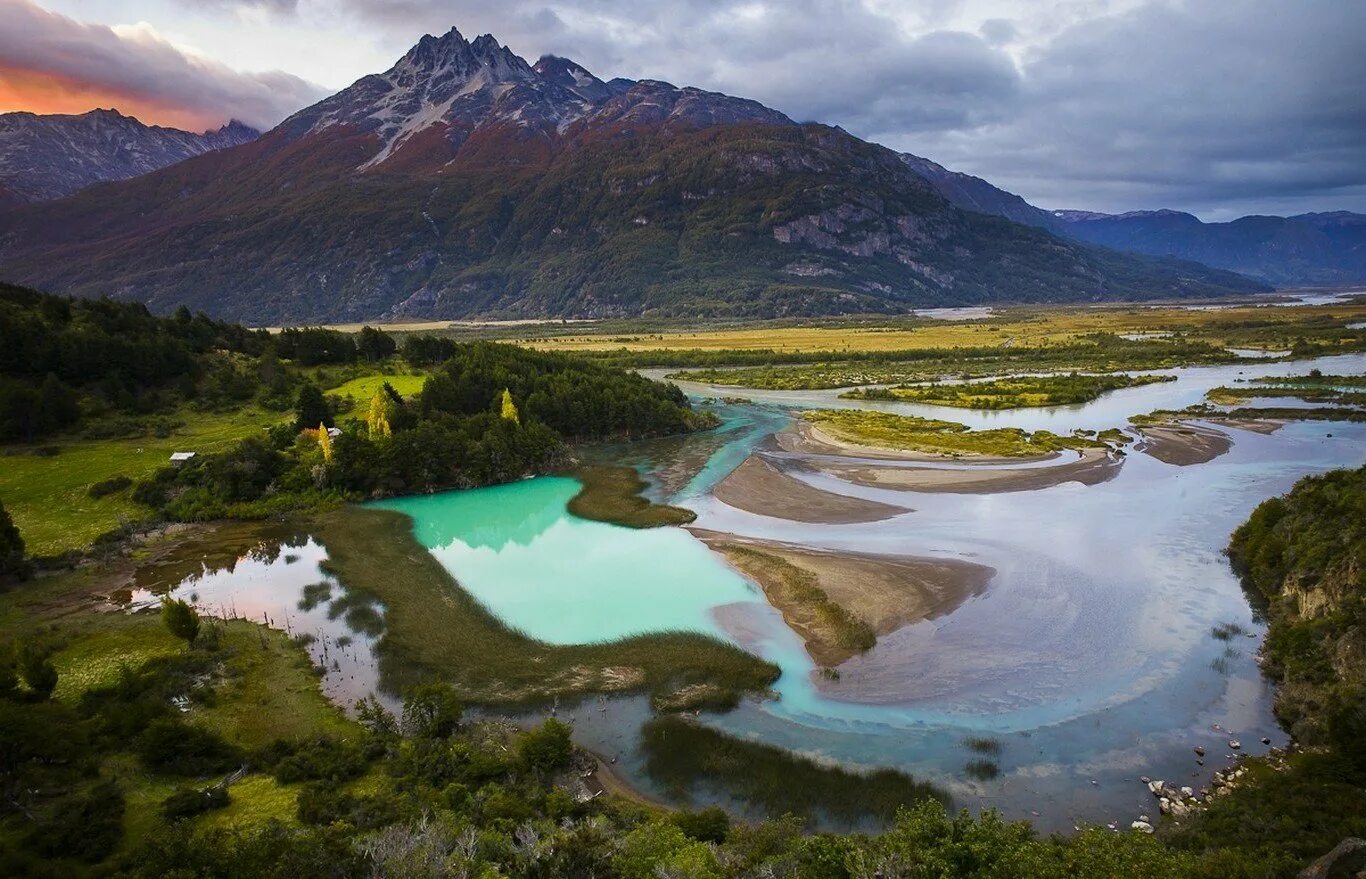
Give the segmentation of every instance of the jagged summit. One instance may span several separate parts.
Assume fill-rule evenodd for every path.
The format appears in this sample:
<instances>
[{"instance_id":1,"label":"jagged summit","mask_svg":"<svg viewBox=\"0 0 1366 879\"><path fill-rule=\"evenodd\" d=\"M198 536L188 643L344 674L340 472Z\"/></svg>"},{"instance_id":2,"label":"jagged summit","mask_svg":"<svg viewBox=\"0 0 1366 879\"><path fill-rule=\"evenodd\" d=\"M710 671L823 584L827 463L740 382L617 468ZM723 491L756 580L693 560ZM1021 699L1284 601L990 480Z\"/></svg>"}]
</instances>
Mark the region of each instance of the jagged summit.
<instances>
[{"instance_id":1,"label":"jagged summit","mask_svg":"<svg viewBox=\"0 0 1366 879\"><path fill-rule=\"evenodd\" d=\"M660 81L615 79L607 83L569 58L545 54L534 66L486 33L469 42L456 27L441 36L425 35L386 72L367 76L337 94L293 116L280 127L292 139L334 131L376 135L375 146L358 167L363 170L429 169L462 159L481 164L521 164L545 160L566 137L591 136L593 127L619 128L639 124L660 124L690 127L748 121L791 125L788 118L755 102L697 89L682 89Z\"/></svg>"}]
</instances>

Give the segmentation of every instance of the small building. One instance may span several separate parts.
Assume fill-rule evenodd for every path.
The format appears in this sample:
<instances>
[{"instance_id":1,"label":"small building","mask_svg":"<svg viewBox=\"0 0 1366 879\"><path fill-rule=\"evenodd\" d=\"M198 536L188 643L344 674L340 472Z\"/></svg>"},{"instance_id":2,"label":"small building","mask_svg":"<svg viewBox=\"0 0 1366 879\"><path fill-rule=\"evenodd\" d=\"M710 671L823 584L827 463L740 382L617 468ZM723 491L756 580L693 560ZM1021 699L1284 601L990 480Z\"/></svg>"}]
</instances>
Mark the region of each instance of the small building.
<instances>
[{"instance_id":1,"label":"small building","mask_svg":"<svg viewBox=\"0 0 1366 879\"><path fill-rule=\"evenodd\" d=\"M332 427L328 427L327 430L329 437L334 439L342 435L342 430L339 428L334 426Z\"/></svg>"},{"instance_id":2,"label":"small building","mask_svg":"<svg viewBox=\"0 0 1366 879\"><path fill-rule=\"evenodd\" d=\"M195 458L197 453L193 451L187 451L185 452L175 452L170 455L170 463L176 466L179 466Z\"/></svg>"}]
</instances>

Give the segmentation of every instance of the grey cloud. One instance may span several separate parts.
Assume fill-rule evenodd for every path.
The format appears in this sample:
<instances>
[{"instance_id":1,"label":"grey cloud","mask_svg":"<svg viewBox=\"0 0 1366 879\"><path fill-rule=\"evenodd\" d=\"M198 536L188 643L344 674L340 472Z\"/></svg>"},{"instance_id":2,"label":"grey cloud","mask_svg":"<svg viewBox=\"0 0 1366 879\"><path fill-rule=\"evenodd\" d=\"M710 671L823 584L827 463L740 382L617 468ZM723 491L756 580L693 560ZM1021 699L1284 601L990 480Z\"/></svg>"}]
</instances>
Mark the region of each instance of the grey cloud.
<instances>
[{"instance_id":1,"label":"grey cloud","mask_svg":"<svg viewBox=\"0 0 1366 879\"><path fill-rule=\"evenodd\" d=\"M423 32L442 32L454 24L469 36L488 31L528 58L547 51L572 57L601 76L651 77L753 97L798 118L839 124L852 132L987 178L1043 205L1112 209L1168 206L1205 213L1298 205L1298 209L1366 208L1366 3L1337 0L1237 0L1133 3L1114 0L1062 0L1014 5L993 0L936 0L907 7L867 0L679 0L666 4L618 0L327 0L365 23L399 55ZM944 21L972 21L974 33L945 29Z\"/></svg>"}]
</instances>

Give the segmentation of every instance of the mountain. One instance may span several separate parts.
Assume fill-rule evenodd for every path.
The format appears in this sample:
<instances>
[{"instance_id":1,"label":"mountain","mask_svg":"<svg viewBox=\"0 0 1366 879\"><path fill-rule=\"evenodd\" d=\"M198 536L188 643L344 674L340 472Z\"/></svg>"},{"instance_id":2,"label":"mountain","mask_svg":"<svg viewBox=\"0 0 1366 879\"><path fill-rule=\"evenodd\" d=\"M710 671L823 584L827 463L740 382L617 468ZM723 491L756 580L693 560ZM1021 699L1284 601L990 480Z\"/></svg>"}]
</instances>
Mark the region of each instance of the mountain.
<instances>
[{"instance_id":1,"label":"mountain","mask_svg":"<svg viewBox=\"0 0 1366 879\"><path fill-rule=\"evenodd\" d=\"M1347 212L1311 213L1288 217L1250 216L1223 223L1205 223L1189 213L1160 209L1111 215L1079 211L1055 211L1054 216L1064 224L1061 231L1075 239L1127 251L1188 259L1234 271L1278 285L1306 284L1329 285L1366 282L1366 215Z\"/></svg>"},{"instance_id":2,"label":"mountain","mask_svg":"<svg viewBox=\"0 0 1366 879\"><path fill-rule=\"evenodd\" d=\"M1118 250L1193 261L1239 273L1278 286L1366 283L1366 215L1347 212L1312 213L1289 217L1249 216L1225 223L1206 223L1191 214L1172 210L1134 211L1116 215L1082 210L1044 210L980 178L947 169L927 159L903 153L902 160L946 199L958 207L1042 228L1065 237Z\"/></svg>"},{"instance_id":3,"label":"mountain","mask_svg":"<svg viewBox=\"0 0 1366 879\"><path fill-rule=\"evenodd\" d=\"M904 152L900 157L908 168L931 184L936 191L951 203L965 209L1005 218L1015 222L1038 227L1056 233L1064 232L1066 225L1048 211L1034 206L1018 195L999 188L981 178L948 169L930 160Z\"/></svg>"},{"instance_id":4,"label":"mountain","mask_svg":"<svg viewBox=\"0 0 1366 879\"><path fill-rule=\"evenodd\" d=\"M164 312L184 303L215 315L262 323L485 315L764 315L899 311L918 306L1009 301L1082 301L1244 293L1264 288L1242 277L1189 263L1120 254L953 205L895 153L828 126L797 123L757 102L654 80L602 80L571 60L548 56L531 65L486 34L470 42L454 29L440 37L426 36L393 66L305 109L250 143L194 158L132 180L90 188L70 198L0 213L0 275L53 291L141 300Z\"/></svg>"},{"instance_id":5,"label":"mountain","mask_svg":"<svg viewBox=\"0 0 1366 879\"><path fill-rule=\"evenodd\" d=\"M26 112L0 113L0 207L43 201L66 196L94 183L131 178L207 152L238 145L259 137L259 132L235 120L217 130L197 134L172 128L145 125L136 119L112 110L97 109L80 115L40 115Z\"/></svg>"}]
</instances>

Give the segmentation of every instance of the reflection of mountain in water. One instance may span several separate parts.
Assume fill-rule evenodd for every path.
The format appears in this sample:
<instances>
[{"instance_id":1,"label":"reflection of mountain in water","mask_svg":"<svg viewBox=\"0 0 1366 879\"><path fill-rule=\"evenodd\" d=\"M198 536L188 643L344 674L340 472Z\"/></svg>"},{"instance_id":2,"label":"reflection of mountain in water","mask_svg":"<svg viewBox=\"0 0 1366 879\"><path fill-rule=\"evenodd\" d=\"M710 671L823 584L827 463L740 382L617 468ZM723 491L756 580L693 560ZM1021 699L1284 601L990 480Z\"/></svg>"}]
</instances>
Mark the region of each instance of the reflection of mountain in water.
<instances>
[{"instance_id":1,"label":"reflection of mountain in water","mask_svg":"<svg viewBox=\"0 0 1366 879\"><path fill-rule=\"evenodd\" d=\"M527 546L567 514L565 505L578 492L580 485L576 480L560 477L550 477L478 489L401 498L378 502L374 506L404 513L414 518L416 537L428 548L446 547L458 540L471 548L487 548L498 551L512 544Z\"/></svg>"}]
</instances>

